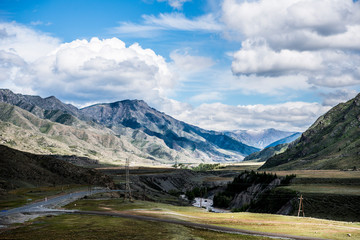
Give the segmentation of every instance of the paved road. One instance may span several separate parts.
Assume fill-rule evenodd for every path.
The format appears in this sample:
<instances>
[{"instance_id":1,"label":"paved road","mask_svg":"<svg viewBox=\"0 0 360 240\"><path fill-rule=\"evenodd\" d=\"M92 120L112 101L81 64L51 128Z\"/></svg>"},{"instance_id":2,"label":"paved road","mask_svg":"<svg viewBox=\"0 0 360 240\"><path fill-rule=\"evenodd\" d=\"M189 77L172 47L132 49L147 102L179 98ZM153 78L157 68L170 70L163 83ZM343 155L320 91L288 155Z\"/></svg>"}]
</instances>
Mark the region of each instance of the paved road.
<instances>
[{"instance_id":1,"label":"paved road","mask_svg":"<svg viewBox=\"0 0 360 240\"><path fill-rule=\"evenodd\" d=\"M41 211L61 211L63 210L58 210L53 208L63 206L83 197L87 195L90 195L98 193L110 191L107 189L96 189L98 190L76 192L63 195L48 199L47 201L42 201L29 204L26 205L21 207L10 209L9 210L0 212L0 218L3 217L18 213L43 212Z\"/></svg>"}]
</instances>

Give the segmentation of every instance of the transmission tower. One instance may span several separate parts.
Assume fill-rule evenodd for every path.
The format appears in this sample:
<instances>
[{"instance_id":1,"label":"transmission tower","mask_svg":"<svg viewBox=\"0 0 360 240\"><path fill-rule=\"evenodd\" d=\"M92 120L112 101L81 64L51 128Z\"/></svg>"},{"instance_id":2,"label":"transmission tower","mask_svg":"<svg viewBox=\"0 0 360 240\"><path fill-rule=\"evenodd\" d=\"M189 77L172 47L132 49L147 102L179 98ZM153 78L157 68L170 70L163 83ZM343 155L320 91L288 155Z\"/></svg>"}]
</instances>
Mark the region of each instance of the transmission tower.
<instances>
[{"instance_id":1,"label":"transmission tower","mask_svg":"<svg viewBox=\"0 0 360 240\"><path fill-rule=\"evenodd\" d=\"M130 184L130 176L129 171L130 159L128 158L126 158L125 172L126 178L126 183L125 190L124 201L126 200L130 200L128 201L133 202L131 191Z\"/></svg>"}]
</instances>

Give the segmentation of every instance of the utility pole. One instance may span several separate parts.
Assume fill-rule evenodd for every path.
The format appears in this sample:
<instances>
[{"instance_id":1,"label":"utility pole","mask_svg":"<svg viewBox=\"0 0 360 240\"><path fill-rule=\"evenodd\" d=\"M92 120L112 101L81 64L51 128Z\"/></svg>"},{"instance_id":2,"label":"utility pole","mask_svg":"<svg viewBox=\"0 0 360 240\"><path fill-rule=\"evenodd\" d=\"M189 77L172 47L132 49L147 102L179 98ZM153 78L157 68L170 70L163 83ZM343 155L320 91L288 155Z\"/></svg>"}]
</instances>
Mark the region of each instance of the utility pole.
<instances>
[{"instance_id":1,"label":"utility pole","mask_svg":"<svg viewBox=\"0 0 360 240\"><path fill-rule=\"evenodd\" d=\"M304 218L305 216L303 203L303 199L302 194L299 199L299 204L298 217L299 217L301 211L302 213Z\"/></svg>"},{"instance_id":2,"label":"utility pole","mask_svg":"<svg viewBox=\"0 0 360 240\"><path fill-rule=\"evenodd\" d=\"M126 177L126 183L125 190L124 201L128 199L131 202L133 202L131 191L130 184L129 168L130 162L129 157L127 158L126 159L125 171Z\"/></svg>"}]
</instances>

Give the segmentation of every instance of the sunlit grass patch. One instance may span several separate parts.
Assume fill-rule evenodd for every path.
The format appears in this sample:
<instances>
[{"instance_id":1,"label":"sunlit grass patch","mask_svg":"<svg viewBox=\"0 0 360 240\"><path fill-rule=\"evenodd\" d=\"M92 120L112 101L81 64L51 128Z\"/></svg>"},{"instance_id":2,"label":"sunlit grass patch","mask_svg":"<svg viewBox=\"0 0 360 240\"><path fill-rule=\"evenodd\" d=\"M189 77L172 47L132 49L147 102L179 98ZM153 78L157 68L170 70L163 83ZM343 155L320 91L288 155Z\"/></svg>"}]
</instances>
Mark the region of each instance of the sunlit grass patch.
<instances>
[{"instance_id":1,"label":"sunlit grass patch","mask_svg":"<svg viewBox=\"0 0 360 240\"><path fill-rule=\"evenodd\" d=\"M352 223L326 220L311 218L301 218L290 216L267 214L250 213L246 212L236 213L215 213L207 212L205 209L192 207L175 206L167 204L142 201L136 201L133 203L125 202L121 199L111 199L109 200L80 200L76 202L76 207L70 204L69 207L84 210L117 211L121 211L137 215L143 215L164 218L171 218L184 220L199 223L209 224L256 231L278 233L314 237L319 237L329 239L346 239L349 232L352 235L353 239L360 238L360 223Z\"/></svg>"}]
</instances>

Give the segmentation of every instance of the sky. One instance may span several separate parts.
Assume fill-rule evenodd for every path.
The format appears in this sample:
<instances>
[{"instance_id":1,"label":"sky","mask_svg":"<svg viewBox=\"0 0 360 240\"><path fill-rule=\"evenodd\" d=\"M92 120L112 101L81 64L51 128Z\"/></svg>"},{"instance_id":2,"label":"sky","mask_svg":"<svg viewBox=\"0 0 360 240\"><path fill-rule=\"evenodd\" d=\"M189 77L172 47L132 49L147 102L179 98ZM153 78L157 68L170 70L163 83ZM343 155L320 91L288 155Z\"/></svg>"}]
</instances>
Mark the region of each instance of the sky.
<instances>
[{"instance_id":1,"label":"sky","mask_svg":"<svg viewBox=\"0 0 360 240\"><path fill-rule=\"evenodd\" d=\"M352 0L147 0L42 0L0 0L0 88L6 88L18 93L36 95L43 97L54 96L65 102L80 107L102 102L112 102L127 99L143 99L151 106L175 118L206 129L222 131L228 130L272 128L289 131L304 131L320 116L337 104L355 97L360 92L360 2Z\"/></svg>"}]
</instances>

